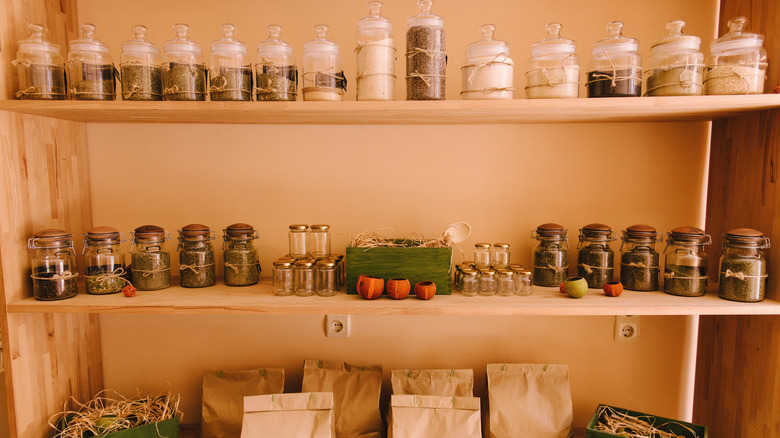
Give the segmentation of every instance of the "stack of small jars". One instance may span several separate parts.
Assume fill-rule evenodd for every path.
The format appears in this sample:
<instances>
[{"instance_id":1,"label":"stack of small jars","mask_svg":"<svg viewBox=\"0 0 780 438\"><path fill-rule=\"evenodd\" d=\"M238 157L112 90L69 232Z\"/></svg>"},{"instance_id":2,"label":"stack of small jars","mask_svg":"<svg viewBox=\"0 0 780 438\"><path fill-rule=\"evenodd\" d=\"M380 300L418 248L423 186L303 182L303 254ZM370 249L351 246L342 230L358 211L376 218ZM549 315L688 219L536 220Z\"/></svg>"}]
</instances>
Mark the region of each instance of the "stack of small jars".
<instances>
[{"instance_id":1,"label":"stack of small jars","mask_svg":"<svg viewBox=\"0 0 780 438\"><path fill-rule=\"evenodd\" d=\"M278 296L286 296L294 294L300 296L311 296L315 294L326 297L333 296L346 284L346 270L344 256L331 254L331 243L330 226L326 224L316 224L311 226L304 224L294 224L289 226L289 254L273 262L273 293Z\"/></svg>"},{"instance_id":2,"label":"stack of small jars","mask_svg":"<svg viewBox=\"0 0 780 438\"><path fill-rule=\"evenodd\" d=\"M522 265L510 263L510 245L506 243L496 243L492 245L480 242L475 244L474 260L461 263L455 266L454 288L460 291L464 296L489 295L499 294L503 296L520 295L524 296L532 294L531 277L531 272L523 269Z\"/></svg>"}]
</instances>

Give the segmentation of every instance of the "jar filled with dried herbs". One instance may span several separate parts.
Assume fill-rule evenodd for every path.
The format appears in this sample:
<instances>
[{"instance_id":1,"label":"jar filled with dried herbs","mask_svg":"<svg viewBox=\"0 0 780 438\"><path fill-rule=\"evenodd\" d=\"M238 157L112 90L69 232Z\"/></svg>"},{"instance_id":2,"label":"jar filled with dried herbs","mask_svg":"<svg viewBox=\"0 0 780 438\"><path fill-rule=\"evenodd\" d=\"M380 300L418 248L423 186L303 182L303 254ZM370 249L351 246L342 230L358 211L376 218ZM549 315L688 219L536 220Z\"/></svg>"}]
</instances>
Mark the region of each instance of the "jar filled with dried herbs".
<instances>
[{"instance_id":1,"label":"jar filled with dried herbs","mask_svg":"<svg viewBox=\"0 0 780 438\"><path fill-rule=\"evenodd\" d=\"M19 87L15 95L17 99L34 100L63 100L67 98L66 90L64 61L59 46L49 42L46 38L47 29L37 24L28 24L29 38L18 41L18 50L12 64L17 67Z\"/></svg>"},{"instance_id":2,"label":"jar filled with dried herbs","mask_svg":"<svg viewBox=\"0 0 780 438\"><path fill-rule=\"evenodd\" d=\"M532 234L532 238L536 238L538 242L533 254L533 273L532 275L533 283L540 286L557 287L568 277L568 253L567 230L560 225L555 223L546 223L539 226Z\"/></svg>"},{"instance_id":3,"label":"jar filled with dried herbs","mask_svg":"<svg viewBox=\"0 0 780 438\"><path fill-rule=\"evenodd\" d=\"M667 235L667 242L665 250L664 291L669 294L681 296L701 296L705 294L708 281L707 269L708 265L708 257L704 250L704 246L711 244L711 237L702 230L695 227L684 226L673 229Z\"/></svg>"},{"instance_id":4,"label":"jar filled with dried herbs","mask_svg":"<svg viewBox=\"0 0 780 438\"><path fill-rule=\"evenodd\" d=\"M512 60L509 56L509 48L506 42L494 39L495 25L487 24L480 27L482 39L467 46L465 63L462 68L462 88L461 95L464 100L493 100L512 99L514 91L513 82L514 65Z\"/></svg>"},{"instance_id":5,"label":"jar filled with dried herbs","mask_svg":"<svg viewBox=\"0 0 780 438\"><path fill-rule=\"evenodd\" d=\"M707 62L704 83L706 94L713 95L758 94L763 93L766 78L767 62L767 53L763 46L764 36L759 34L743 32L748 20L744 17L736 17L728 21L729 33L711 42L710 47L711 54Z\"/></svg>"},{"instance_id":6,"label":"jar filled with dried herbs","mask_svg":"<svg viewBox=\"0 0 780 438\"><path fill-rule=\"evenodd\" d=\"M406 72L407 100L445 100L445 85L447 58L446 51L446 38L443 19L439 16L431 13L432 0L418 0L419 14L412 17L407 21L409 27L406 37Z\"/></svg>"},{"instance_id":7,"label":"jar filled with dried herbs","mask_svg":"<svg viewBox=\"0 0 780 438\"><path fill-rule=\"evenodd\" d=\"M666 37L652 45L646 73L648 73L646 95L651 96L680 96L701 95L703 91L704 56L700 50L701 38L683 34L684 21L669 21L666 26L668 33Z\"/></svg>"},{"instance_id":8,"label":"jar filled with dried herbs","mask_svg":"<svg viewBox=\"0 0 780 438\"><path fill-rule=\"evenodd\" d=\"M270 25L267 29L270 37L265 41L258 43L255 67L255 93L257 101L295 101L297 96L298 78L298 73L295 63L294 51L292 46L280 38L282 27L277 25Z\"/></svg>"},{"instance_id":9,"label":"jar filled with dried herbs","mask_svg":"<svg viewBox=\"0 0 780 438\"><path fill-rule=\"evenodd\" d=\"M752 229L743 228L730 231L723 235L722 247L719 266L719 297L729 300L744 302L758 302L764 299L768 273L767 261L765 252L770 246L770 240L759 231Z\"/></svg>"},{"instance_id":10,"label":"jar filled with dried herbs","mask_svg":"<svg viewBox=\"0 0 780 438\"><path fill-rule=\"evenodd\" d=\"M272 280L273 284L273 293L277 296L288 296L294 294L293 265L296 259L288 258L281 258L273 262L273 276Z\"/></svg>"},{"instance_id":11,"label":"jar filled with dried herbs","mask_svg":"<svg viewBox=\"0 0 780 438\"><path fill-rule=\"evenodd\" d=\"M356 79L357 101L385 101L394 99L394 82L396 77L394 70L396 55L395 41L393 37L393 26L391 21L381 14L382 2L378 1L372 1L368 3L370 15L358 21L358 33L356 51Z\"/></svg>"},{"instance_id":12,"label":"jar filled with dried herbs","mask_svg":"<svg viewBox=\"0 0 780 438\"><path fill-rule=\"evenodd\" d=\"M346 79L343 72L339 44L327 39L328 33L328 25L319 25L314 28L316 38L304 44L303 65L303 96L305 101L341 101L346 90Z\"/></svg>"},{"instance_id":13,"label":"jar filled with dried herbs","mask_svg":"<svg viewBox=\"0 0 780 438\"><path fill-rule=\"evenodd\" d=\"M207 94L207 72L202 56L202 46L190 39L190 26L181 23L173 26L175 38L164 43L163 60L163 96L166 101L205 101Z\"/></svg>"},{"instance_id":14,"label":"jar filled with dried herbs","mask_svg":"<svg viewBox=\"0 0 780 438\"><path fill-rule=\"evenodd\" d=\"M31 275L33 286L33 297L38 300L59 300L73 297L78 294L77 275L73 246L72 235L60 229L47 229L37 233L28 240L28 247L31 251Z\"/></svg>"},{"instance_id":15,"label":"jar filled with dried herbs","mask_svg":"<svg viewBox=\"0 0 780 438\"><path fill-rule=\"evenodd\" d=\"M170 233L158 226L152 225L145 225L136 228L132 234L131 261L132 283L138 290L147 291L165 289L171 285L170 254L166 247L166 242L171 239Z\"/></svg>"},{"instance_id":16,"label":"jar filled with dried herbs","mask_svg":"<svg viewBox=\"0 0 780 438\"><path fill-rule=\"evenodd\" d=\"M127 279L127 273L125 267L125 258L120 246L125 240L123 235L115 228L102 226L90 229L84 236L84 245L82 253L84 257L86 290L88 294L103 295L121 292L124 287L130 283Z\"/></svg>"},{"instance_id":17,"label":"jar filled with dried herbs","mask_svg":"<svg viewBox=\"0 0 780 438\"><path fill-rule=\"evenodd\" d=\"M612 281L614 273L614 252L608 243L615 240L614 233L608 225L598 223L594 223L585 226L580 230L578 248L578 276L585 278L589 288L594 288L599 289L603 288L605 283Z\"/></svg>"},{"instance_id":18,"label":"jar filled with dried herbs","mask_svg":"<svg viewBox=\"0 0 780 438\"><path fill-rule=\"evenodd\" d=\"M70 98L76 100L115 100L115 70L108 46L96 39L97 29L93 24L82 24L79 29L79 39L70 41L69 46L67 79L69 86Z\"/></svg>"},{"instance_id":19,"label":"jar filled with dried herbs","mask_svg":"<svg viewBox=\"0 0 780 438\"><path fill-rule=\"evenodd\" d=\"M252 241L258 238L257 231L250 225L242 223L238 223L228 226L223 232L224 281L226 285L233 286L246 286L256 284L259 279L259 275L261 271L258 255Z\"/></svg>"},{"instance_id":20,"label":"jar filled with dried herbs","mask_svg":"<svg viewBox=\"0 0 780 438\"><path fill-rule=\"evenodd\" d=\"M179 230L179 254L180 282L181 286L196 288L210 286L216 284L215 261L213 247L210 241L214 239L214 234L207 226L199 224L190 224Z\"/></svg>"},{"instance_id":21,"label":"jar filled with dried herbs","mask_svg":"<svg viewBox=\"0 0 780 438\"><path fill-rule=\"evenodd\" d=\"M588 98L601 97L641 97L642 77L642 59L638 53L639 43L637 39L626 37L622 35L623 22L614 21L607 24L608 37L594 44L592 48L592 55L588 65L587 82Z\"/></svg>"},{"instance_id":22,"label":"jar filled with dried herbs","mask_svg":"<svg viewBox=\"0 0 780 438\"><path fill-rule=\"evenodd\" d=\"M209 60L209 85L210 97L212 101L251 101L252 93L252 68L249 59L247 46L236 38L237 27L232 24L223 24L220 28L222 35L222 39L211 42Z\"/></svg>"},{"instance_id":23,"label":"jar filled with dried herbs","mask_svg":"<svg viewBox=\"0 0 780 438\"><path fill-rule=\"evenodd\" d=\"M562 25L558 23L547 23L546 28L546 35L544 39L534 44L531 50L531 57L528 62L528 69L526 73L526 98L532 99L541 98L578 98L579 86L580 61L576 53L576 43L572 40L563 38L560 34Z\"/></svg>"},{"instance_id":24,"label":"jar filled with dried herbs","mask_svg":"<svg viewBox=\"0 0 780 438\"><path fill-rule=\"evenodd\" d=\"M160 49L147 40L148 30L145 26L135 26L131 29L134 34L134 39L122 43L122 50L120 58L120 66L122 90L122 99L126 101L159 101L163 99L162 92L162 61Z\"/></svg>"},{"instance_id":25,"label":"jar filled with dried herbs","mask_svg":"<svg viewBox=\"0 0 780 438\"><path fill-rule=\"evenodd\" d=\"M660 256L655 248L655 244L662 241L662 236L653 227L646 225L634 225L624 230L621 247L621 263L620 280L625 289L639 291L654 291L659 289Z\"/></svg>"}]
</instances>

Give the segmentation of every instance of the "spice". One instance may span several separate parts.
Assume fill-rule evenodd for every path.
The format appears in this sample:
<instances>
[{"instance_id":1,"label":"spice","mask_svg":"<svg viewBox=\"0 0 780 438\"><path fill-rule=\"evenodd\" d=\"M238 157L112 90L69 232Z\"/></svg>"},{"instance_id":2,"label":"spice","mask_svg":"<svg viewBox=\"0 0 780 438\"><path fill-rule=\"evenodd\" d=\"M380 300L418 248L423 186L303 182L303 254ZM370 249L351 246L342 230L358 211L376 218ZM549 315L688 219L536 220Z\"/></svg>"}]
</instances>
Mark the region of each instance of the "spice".
<instances>
[{"instance_id":1,"label":"spice","mask_svg":"<svg viewBox=\"0 0 780 438\"><path fill-rule=\"evenodd\" d=\"M114 100L115 96L115 80L114 76L115 72L114 68L112 64L99 64L81 63L81 75L79 80L75 80L71 85L71 98L77 100Z\"/></svg>"},{"instance_id":2,"label":"spice","mask_svg":"<svg viewBox=\"0 0 780 438\"><path fill-rule=\"evenodd\" d=\"M32 270L33 286L33 294L36 300L56 300L69 298L75 296L78 292L78 287L75 275L70 272L66 266L58 265L60 266L51 266L57 270L50 270L45 267Z\"/></svg>"},{"instance_id":3,"label":"spice","mask_svg":"<svg viewBox=\"0 0 780 438\"><path fill-rule=\"evenodd\" d=\"M165 63L163 72L164 86L163 92L165 100L176 101L206 101L206 67L201 64L193 64L173 62Z\"/></svg>"},{"instance_id":4,"label":"spice","mask_svg":"<svg viewBox=\"0 0 780 438\"><path fill-rule=\"evenodd\" d=\"M123 266L118 264L115 264L110 267L106 266L86 266L85 273L86 290L88 294L99 295L111 294L121 292L127 283Z\"/></svg>"},{"instance_id":5,"label":"spice","mask_svg":"<svg viewBox=\"0 0 780 438\"><path fill-rule=\"evenodd\" d=\"M445 78L447 58L445 51L445 32L443 28L431 26L415 26L408 29L407 36L406 70L407 92L407 100L443 100L445 96Z\"/></svg>"},{"instance_id":6,"label":"spice","mask_svg":"<svg viewBox=\"0 0 780 438\"><path fill-rule=\"evenodd\" d=\"M166 251L158 252L132 252L132 282L138 290L159 290L169 287L171 282L170 267L170 254Z\"/></svg>"},{"instance_id":7,"label":"spice","mask_svg":"<svg viewBox=\"0 0 780 438\"><path fill-rule=\"evenodd\" d=\"M707 68L706 77L704 84L706 87L706 94L711 95L759 94L763 92L765 77L765 71L755 66L723 65L719 65Z\"/></svg>"},{"instance_id":8,"label":"spice","mask_svg":"<svg viewBox=\"0 0 780 438\"><path fill-rule=\"evenodd\" d=\"M594 244L583 247L578 254L578 276L585 278L589 288L594 288L601 289L607 282L612 281L614 273L614 253L609 246Z\"/></svg>"},{"instance_id":9,"label":"spice","mask_svg":"<svg viewBox=\"0 0 780 438\"><path fill-rule=\"evenodd\" d=\"M259 101L296 101L298 77L297 70L294 65L283 66L267 65L262 65L262 70L258 69L256 77L256 99Z\"/></svg>"},{"instance_id":10,"label":"spice","mask_svg":"<svg viewBox=\"0 0 780 438\"><path fill-rule=\"evenodd\" d=\"M162 68L154 65L134 64L124 64L120 66L122 82L122 99L128 101L158 101L162 100Z\"/></svg>"},{"instance_id":11,"label":"spice","mask_svg":"<svg viewBox=\"0 0 780 438\"><path fill-rule=\"evenodd\" d=\"M719 297L733 301L750 302L763 301L767 278L767 266L765 257L751 257L723 256L720 263L719 286Z\"/></svg>"},{"instance_id":12,"label":"spice","mask_svg":"<svg viewBox=\"0 0 780 438\"><path fill-rule=\"evenodd\" d=\"M252 74L251 67L219 67L219 75L214 75L210 80L210 95L212 101L251 101L252 89Z\"/></svg>"},{"instance_id":13,"label":"spice","mask_svg":"<svg viewBox=\"0 0 780 438\"><path fill-rule=\"evenodd\" d=\"M224 275L224 281L226 285L235 286L244 286L256 284L259 280L260 266L258 260L258 256L256 251L251 243L233 243L232 247L224 251L224 260L225 264Z\"/></svg>"},{"instance_id":14,"label":"spice","mask_svg":"<svg viewBox=\"0 0 780 438\"><path fill-rule=\"evenodd\" d=\"M545 68L526 72L526 97L531 99L536 98L575 98L578 96L579 82L579 66L573 66L571 67L565 67Z\"/></svg>"},{"instance_id":15,"label":"spice","mask_svg":"<svg viewBox=\"0 0 780 438\"><path fill-rule=\"evenodd\" d=\"M699 67L691 65L692 66L677 67L666 69L660 69L654 70L647 80L647 89L646 94L649 96L670 96L701 95L703 90L702 82L703 78L702 69Z\"/></svg>"},{"instance_id":16,"label":"spice","mask_svg":"<svg viewBox=\"0 0 780 438\"><path fill-rule=\"evenodd\" d=\"M623 253L621 259L621 269L620 280L625 289L639 291L653 291L658 290L659 274L659 253L655 250L644 247L640 247L631 251Z\"/></svg>"},{"instance_id":17,"label":"spice","mask_svg":"<svg viewBox=\"0 0 780 438\"><path fill-rule=\"evenodd\" d=\"M568 251L556 244L552 244L542 241L538 247L534 250L533 259L533 283L540 286L557 287L563 282L568 275Z\"/></svg>"},{"instance_id":18,"label":"spice","mask_svg":"<svg viewBox=\"0 0 780 438\"><path fill-rule=\"evenodd\" d=\"M641 69L625 69L621 70L614 70L614 72L598 71L592 71L588 72L587 77L588 97L594 98L601 97L636 97L641 96L641 88L642 84L641 75Z\"/></svg>"},{"instance_id":19,"label":"spice","mask_svg":"<svg viewBox=\"0 0 780 438\"><path fill-rule=\"evenodd\" d=\"M16 97L20 99L33 100L61 100L66 98L65 73L64 67L44 64L31 64L24 69L26 78L19 77L20 84L25 83L30 86L17 92Z\"/></svg>"},{"instance_id":20,"label":"spice","mask_svg":"<svg viewBox=\"0 0 780 438\"><path fill-rule=\"evenodd\" d=\"M193 247L185 247L179 253L181 286L186 287L206 287L216 284L216 279L213 250L210 243Z\"/></svg>"},{"instance_id":21,"label":"spice","mask_svg":"<svg viewBox=\"0 0 780 438\"><path fill-rule=\"evenodd\" d=\"M665 266L664 281L664 291L669 294L681 296L701 296L706 293L707 281L707 270L706 266L685 266L667 263Z\"/></svg>"}]
</instances>

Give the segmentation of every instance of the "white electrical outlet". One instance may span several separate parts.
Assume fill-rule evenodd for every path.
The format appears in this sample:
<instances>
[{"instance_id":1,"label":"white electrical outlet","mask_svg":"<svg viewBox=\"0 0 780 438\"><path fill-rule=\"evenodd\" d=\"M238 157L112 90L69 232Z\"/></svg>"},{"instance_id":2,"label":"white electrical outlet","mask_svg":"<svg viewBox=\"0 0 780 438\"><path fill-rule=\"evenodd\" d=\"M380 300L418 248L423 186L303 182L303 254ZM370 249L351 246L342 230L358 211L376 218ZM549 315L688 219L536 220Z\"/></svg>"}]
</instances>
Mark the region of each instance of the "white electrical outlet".
<instances>
[{"instance_id":1,"label":"white electrical outlet","mask_svg":"<svg viewBox=\"0 0 780 438\"><path fill-rule=\"evenodd\" d=\"M344 338L348 338L350 334L350 315L326 315L325 320L325 333L327 337Z\"/></svg>"},{"instance_id":2,"label":"white electrical outlet","mask_svg":"<svg viewBox=\"0 0 780 438\"><path fill-rule=\"evenodd\" d=\"M639 335L639 316L630 316L632 315L624 316L620 315L615 317L614 332L614 338L615 342L637 342Z\"/></svg>"}]
</instances>

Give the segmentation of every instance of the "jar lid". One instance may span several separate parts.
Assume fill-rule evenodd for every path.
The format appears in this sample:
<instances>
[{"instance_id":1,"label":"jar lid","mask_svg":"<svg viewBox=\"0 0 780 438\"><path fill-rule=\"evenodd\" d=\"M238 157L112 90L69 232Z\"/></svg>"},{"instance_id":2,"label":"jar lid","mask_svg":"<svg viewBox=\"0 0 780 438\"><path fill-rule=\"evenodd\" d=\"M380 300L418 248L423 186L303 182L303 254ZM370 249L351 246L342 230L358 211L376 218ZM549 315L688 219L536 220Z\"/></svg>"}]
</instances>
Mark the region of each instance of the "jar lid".
<instances>
[{"instance_id":1,"label":"jar lid","mask_svg":"<svg viewBox=\"0 0 780 438\"><path fill-rule=\"evenodd\" d=\"M133 39L122 43L122 49L124 53L150 54L154 56L160 54L160 49L154 44L147 40L148 28L142 25L137 25L130 28L134 35Z\"/></svg>"},{"instance_id":2,"label":"jar lid","mask_svg":"<svg viewBox=\"0 0 780 438\"><path fill-rule=\"evenodd\" d=\"M461 272L462 275L467 276L474 276L478 275L478 271L473 269L463 269Z\"/></svg>"},{"instance_id":3,"label":"jar lid","mask_svg":"<svg viewBox=\"0 0 780 438\"><path fill-rule=\"evenodd\" d=\"M685 25L685 21L679 20L670 21L665 25L668 32L666 37L653 43L651 47L651 54L676 51L700 51L701 40L698 36L683 35L683 29Z\"/></svg>"},{"instance_id":4,"label":"jar lid","mask_svg":"<svg viewBox=\"0 0 780 438\"><path fill-rule=\"evenodd\" d=\"M605 238L609 237L612 233L611 227L605 224L599 223L593 223L584 226L580 229L580 233L581 237L588 237Z\"/></svg>"},{"instance_id":5,"label":"jar lid","mask_svg":"<svg viewBox=\"0 0 780 438\"><path fill-rule=\"evenodd\" d=\"M225 234L230 237L240 237L251 236L255 233L255 229L251 225L244 223L234 223L236 224L229 225L224 231Z\"/></svg>"},{"instance_id":6,"label":"jar lid","mask_svg":"<svg viewBox=\"0 0 780 438\"><path fill-rule=\"evenodd\" d=\"M511 264L507 267L512 270L517 271L523 270L523 266L520 264Z\"/></svg>"},{"instance_id":7,"label":"jar lid","mask_svg":"<svg viewBox=\"0 0 780 438\"><path fill-rule=\"evenodd\" d=\"M145 240L153 240L153 241L165 239L165 230L161 227L153 225L145 225L139 227L135 229L133 234L136 239Z\"/></svg>"},{"instance_id":8,"label":"jar lid","mask_svg":"<svg viewBox=\"0 0 780 438\"><path fill-rule=\"evenodd\" d=\"M297 267L311 267L313 266L315 262L313 259L307 258L303 258L295 261L294 264Z\"/></svg>"},{"instance_id":9,"label":"jar lid","mask_svg":"<svg viewBox=\"0 0 780 438\"><path fill-rule=\"evenodd\" d=\"M179 232L181 239L186 240L206 240L210 238L211 230L207 226L200 224L190 224L183 227Z\"/></svg>"},{"instance_id":10,"label":"jar lid","mask_svg":"<svg viewBox=\"0 0 780 438\"><path fill-rule=\"evenodd\" d=\"M490 243L480 242L479 243L475 243L475 248L478 249L489 249L490 247Z\"/></svg>"},{"instance_id":11,"label":"jar lid","mask_svg":"<svg viewBox=\"0 0 780 438\"><path fill-rule=\"evenodd\" d=\"M69 247L72 243L72 235L64 230L58 229L45 229L35 234L34 237L28 240L28 248L52 248Z\"/></svg>"},{"instance_id":12,"label":"jar lid","mask_svg":"<svg viewBox=\"0 0 780 438\"><path fill-rule=\"evenodd\" d=\"M308 225L304 224L293 224L289 226L289 229L295 231L304 231L308 229L309 228Z\"/></svg>"},{"instance_id":13,"label":"jar lid","mask_svg":"<svg viewBox=\"0 0 780 438\"><path fill-rule=\"evenodd\" d=\"M381 15L381 11L383 3L379 1L371 1L368 3L369 11L369 15L363 18L358 21L358 30L362 33L366 31L373 31L377 30L384 31L390 34L392 33L393 29L392 21Z\"/></svg>"},{"instance_id":14,"label":"jar lid","mask_svg":"<svg viewBox=\"0 0 780 438\"><path fill-rule=\"evenodd\" d=\"M69 51L74 53L79 52L88 52L109 53L109 49L107 45L96 39L97 29L95 25L86 23L88 24L82 24L79 29L79 39L70 41L69 47Z\"/></svg>"},{"instance_id":15,"label":"jar lid","mask_svg":"<svg viewBox=\"0 0 780 438\"><path fill-rule=\"evenodd\" d=\"M317 267L335 267L336 265L336 261L326 258L322 259L321 259L316 262Z\"/></svg>"},{"instance_id":16,"label":"jar lid","mask_svg":"<svg viewBox=\"0 0 780 438\"><path fill-rule=\"evenodd\" d=\"M199 57L202 53L201 46L190 38L190 27L186 24L180 23L174 25L173 28L175 36L173 40L166 41L164 44L164 52L190 52Z\"/></svg>"},{"instance_id":17,"label":"jar lid","mask_svg":"<svg viewBox=\"0 0 780 438\"><path fill-rule=\"evenodd\" d=\"M561 225L554 223L544 223L546 224L539 225L536 230L536 234L541 237L565 237L568 231Z\"/></svg>"},{"instance_id":18,"label":"jar lid","mask_svg":"<svg viewBox=\"0 0 780 438\"><path fill-rule=\"evenodd\" d=\"M120 234L118 229L112 227L104 226L97 226L99 227L94 227L88 230L84 237L93 240L107 240L120 238L119 237Z\"/></svg>"},{"instance_id":19,"label":"jar lid","mask_svg":"<svg viewBox=\"0 0 780 438\"><path fill-rule=\"evenodd\" d=\"M644 242L654 242L658 241L659 234L656 229L647 225L639 224L628 227L626 230L623 230L623 239L628 240Z\"/></svg>"},{"instance_id":20,"label":"jar lid","mask_svg":"<svg viewBox=\"0 0 780 438\"><path fill-rule=\"evenodd\" d=\"M507 269L501 269L497 271L497 272L500 277L510 277L514 276L515 273L511 270Z\"/></svg>"},{"instance_id":21,"label":"jar lid","mask_svg":"<svg viewBox=\"0 0 780 438\"><path fill-rule=\"evenodd\" d=\"M313 231L327 231L330 229L330 225L324 224L313 224L315 225L311 225L310 228Z\"/></svg>"},{"instance_id":22,"label":"jar lid","mask_svg":"<svg viewBox=\"0 0 780 438\"><path fill-rule=\"evenodd\" d=\"M769 238L764 236L762 232L754 229L746 228L740 228L729 231L722 236L724 240L724 245L728 243L729 244L735 246L757 247L764 248L770 248L770 242Z\"/></svg>"},{"instance_id":23,"label":"jar lid","mask_svg":"<svg viewBox=\"0 0 780 438\"><path fill-rule=\"evenodd\" d=\"M36 52L45 52L60 55L60 46L49 42L46 36L48 34L48 30L44 27L38 24L28 24L27 27L29 34L28 38L23 40L18 41L19 51Z\"/></svg>"},{"instance_id":24,"label":"jar lid","mask_svg":"<svg viewBox=\"0 0 780 438\"><path fill-rule=\"evenodd\" d=\"M668 241L697 244L702 245L707 245L711 243L711 237L702 230L696 227L688 226L682 226L672 229L668 234Z\"/></svg>"},{"instance_id":25,"label":"jar lid","mask_svg":"<svg viewBox=\"0 0 780 438\"><path fill-rule=\"evenodd\" d=\"M510 247L511 246L507 243L494 243L493 246L495 248L505 249L509 249Z\"/></svg>"},{"instance_id":26,"label":"jar lid","mask_svg":"<svg viewBox=\"0 0 780 438\"><path fill-rule=\"evenodd\" d=\"M433 2L432 0L418 0L417 4L420 10L420 13L408 19L408 27L424 26L437 27L443 27L444 23L443 18L430 12Z\"/></svg>"},{"instance_id":27,"label":"jar lid","mask_svg":"<svg viewBox=\"0 0 780 438\"><path fill-rule=\"evenodd\" d=\"M283 258L276 260L273 262L273 266L276 267L285 267L285 268L294 266L293 265L294 261L293 259L286 258Z\"/></svg>"},{"instance_id":28,"label":"jar lid","mask_svg":"<svg viewBox=\"0 0 780 438\"><path fill-rule=\"evenodd\" d=\"M489 276L487 277L494 276L496 273L497 272L491 269L485 269L483 270L479 270L479 274L482 276Z\"/></svg>"},{"instance_id":29,"label":"jar lid","mask_svg":"<svg viewBox=\"0 0 780 438\"><path fill-rule=\"evenodd\" d=\"M612 21L605 27L610 35L606 38L593 44L592 53L593 57L598 57L604 54L609 55L628 52L633 53L638 52L639 45L639 41L633 38L627 37L622 34L623 23L619 21Z\"/></svg>"},{"instance_id":30,"label":"jar lid","mask_svg":"<svg viewBox=\"0 0 780 438\"><path fill-rule=\"evenodd\" d=\"M747 23L747 18L743 17L737 17L729 20L728 25L729 31L726 35L714 40L710 43L710 47L712 55L720 55L732 51L742 49L757 49L762 48L763 44L764 36L759 34L744 32L742 31Z\"/></svg>"},{"instance_id":31,"label":"jar lid","mask_svg":"<svg viewBox=\"0 0 780 438\"><path fill-rule=\"evenodd\" d=\"M466 50L467 58L469 59L498 56L502 54L507 57L509 56L509 48L506 42L493 39L495 31L495 26L491 24L485 24L480 27L481 39L468 45Z\"/></svg>"},{"instance_id":32,"label":"jar lid","mask_svg":"<svg viewBox=\"0 0 780 438\"><path fill-rule=\"evenodd\" d=\"M545 38L533 44L531 51L533 57L536 58L554 54L574 54L576 51L576 43L572 40L561 37L560 32L562 25L559 23L552 23L545 24L546 34Z\"/></svg>"},{"instance_id":33,"label":"jar lid","mask_svg":"<svg viewBox=\"0 0 780 438\"><path fill-rule=\"evenodd\" d=\"M227 23L221 25L220 28L222 35L221 39L212 41L210 47L211 53L215 55L223 55L227 56L235 54L246 55L248 50L247 46L236 38L237 28L235 25Z\"/></svg>"},{"instance_id":34,"label":"jar lid","mask_svg":"<svg viewBox=\"0 0 780 438\"><path fill-rule=\"evenodd\" d=\"M330 52L338 54L339 50L339 45L327 38L329 31L328 26L320 24L314 27L315 39L307 42L304 45L304 53L311 52Z\"/></svg>"},{"instance_id":35,"label":"jar lid","mask_svg":"<svg viewBox=\"0 0 780 438\"><path fill-rule=\"evenodd\" d=\"M267 56L282 55L290 57L293 57L293 46L282 40L280 37L283 27L276 25L268 25L267 30L269 35L267 40L258 43L257 48L257 52L258 62L263 62L259 59Z\"/></svg>"}]
</instances>

